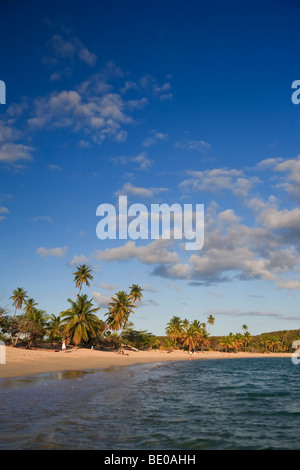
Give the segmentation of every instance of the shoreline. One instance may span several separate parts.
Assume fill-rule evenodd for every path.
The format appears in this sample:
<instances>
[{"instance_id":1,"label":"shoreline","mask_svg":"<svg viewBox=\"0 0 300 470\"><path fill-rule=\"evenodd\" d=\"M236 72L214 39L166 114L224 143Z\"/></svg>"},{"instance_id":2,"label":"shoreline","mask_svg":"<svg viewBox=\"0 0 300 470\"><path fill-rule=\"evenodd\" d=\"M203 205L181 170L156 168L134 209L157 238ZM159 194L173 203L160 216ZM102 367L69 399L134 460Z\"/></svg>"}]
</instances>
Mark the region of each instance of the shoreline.
<instances>
[{"instance_id":1,"label":"shoreline","mask_svg":"<svg viewBox=\"0 0 300 470\"><path fill-rule=\"evenodd\" d=\"M131 351L126 351L127 355L124 356L112 351L102 351L86 349L70 349L65 352L50 350L29 350L10 347L6 347L6 364L0 364L0 379L23 377L31 375L37 375L52 372L95 370L118 366L122 366L160 362L172 362L182 360L236 359L241 358L276 357L291 357L293 353L251 353L247 352L229 353L213 351L202 352L198 352L193 356L189 356L188 352L184 351L174 351L170 353L166 351L152 350L135 352Z\"/></svg>"}]
</instances>

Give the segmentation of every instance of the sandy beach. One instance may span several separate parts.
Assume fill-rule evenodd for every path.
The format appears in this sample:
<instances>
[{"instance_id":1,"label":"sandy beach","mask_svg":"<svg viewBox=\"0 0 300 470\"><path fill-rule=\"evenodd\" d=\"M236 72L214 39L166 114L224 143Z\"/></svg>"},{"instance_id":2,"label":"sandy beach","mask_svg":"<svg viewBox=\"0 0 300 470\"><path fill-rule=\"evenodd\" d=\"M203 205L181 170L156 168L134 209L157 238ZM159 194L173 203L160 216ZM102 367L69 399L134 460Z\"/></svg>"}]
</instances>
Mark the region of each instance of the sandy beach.
<instances>
[{"instance_id":1,"label":"sandy beach","mask_svg":"<svg viewBox=\"0 0 300 470\"><path fill-rule=\"evenodd\" d=\"M125 356L113 351L101 351L85 349L73 349L67 350L64 354L62 351L56 352L52 350L29 350L10 347L6 347L6 364L0 364L0 378L17 377L52 372L78 370L98 369L131 365L141 363L164 362L168 361L189 360L225 359L263 357L290 357L292 353L270 353L266 354L258 353L248 353L244 352L232 353L218 352L214 351L208 352L197 352L191 359L188 353L183 351L174 351L170 353L164 351L154 350L133 352L135 351L127 351Z\"/></svg>"}]
</instances>

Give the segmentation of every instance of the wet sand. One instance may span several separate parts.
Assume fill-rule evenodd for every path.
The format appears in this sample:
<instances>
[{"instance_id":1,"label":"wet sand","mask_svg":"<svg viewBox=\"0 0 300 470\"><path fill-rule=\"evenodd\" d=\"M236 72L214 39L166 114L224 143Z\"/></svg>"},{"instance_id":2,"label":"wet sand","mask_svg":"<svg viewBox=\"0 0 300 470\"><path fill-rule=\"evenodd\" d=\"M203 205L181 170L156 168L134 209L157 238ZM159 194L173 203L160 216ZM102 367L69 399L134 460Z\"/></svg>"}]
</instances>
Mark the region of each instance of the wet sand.
<instances>
[{"instance_id":1,"label":"wet sand","mask_svg":"<svg viewBox=\"0 0 300 470\"><path fill-rule=\"evenodd\" d=\"M182 351L174 351L170 353L163 351L152 350L146 351L126 351L126 355L124 356L114 351L102 351L86 349L69 349L64 353L61 351L56 352L52 350L29 350L10 347L6 347L6 364L0 364L0 378L17 377L53 372L79 370L99 369L116 366L123 366L141 363L147 363L186 360L225 359L263 357L291 357L291 353L248 353L244 352L232 353L218 352L214 351L208 352L196 352L195 355L189 356L188 352Z\"/></svg>"}]
</instances>

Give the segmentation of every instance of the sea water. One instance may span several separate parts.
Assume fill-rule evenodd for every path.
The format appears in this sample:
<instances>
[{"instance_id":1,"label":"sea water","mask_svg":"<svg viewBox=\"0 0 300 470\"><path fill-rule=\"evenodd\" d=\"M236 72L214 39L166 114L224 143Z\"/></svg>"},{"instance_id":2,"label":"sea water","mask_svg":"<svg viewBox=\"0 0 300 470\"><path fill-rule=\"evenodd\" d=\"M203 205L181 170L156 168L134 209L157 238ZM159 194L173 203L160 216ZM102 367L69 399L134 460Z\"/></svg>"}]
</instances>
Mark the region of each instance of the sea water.
<instances>
[{"instance_id":1,"label":"sea water","mask_svg":"<svg viewBox=\"0 0 300 470\"><path fill-rule=\"evenodd\" d=\"M269 357L245 359L193 360L132 366L121 368L111 368L98 371L52 373L29 377L0 380L0 449L76 449L143 450L252 449L300 449L299 436L300 410L300 366L295 366L289 358L276 358Z\"/></svg>"}]
</instances>

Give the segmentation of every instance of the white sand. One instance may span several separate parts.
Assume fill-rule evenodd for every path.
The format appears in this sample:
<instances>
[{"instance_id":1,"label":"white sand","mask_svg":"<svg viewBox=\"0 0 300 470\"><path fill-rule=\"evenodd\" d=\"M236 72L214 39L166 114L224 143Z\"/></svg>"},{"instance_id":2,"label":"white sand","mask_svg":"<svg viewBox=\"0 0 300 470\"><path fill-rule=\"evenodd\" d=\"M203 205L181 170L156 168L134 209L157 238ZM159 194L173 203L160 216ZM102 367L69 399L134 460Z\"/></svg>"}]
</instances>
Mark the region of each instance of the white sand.
<instances>
[{"instance_id":1,"label":"white sand","mask_svg":"<svg viewBox=\"0 0 300 470\"><path fill-rule=\"evenodd\" d=\"M74 370L100 369L115 366L131 365L141 363L162 362L169 361L201 359L211 359L267 357L290 357L292 353L274 353L270 354L250 353L241 352L237 353L211 352L197 352L191 359L188 353L183 351L174 351L170 353L163 351L152 350L135 352L131 351L126 351L129 355L123 356L115 352L110 352L85 349L68 349L64 354L62 351L56 352L49 350L28 350L10 347L6 347L6 364L0 364L0 378L15 377L51 372Z\"/></svg>"}]
</instances>

